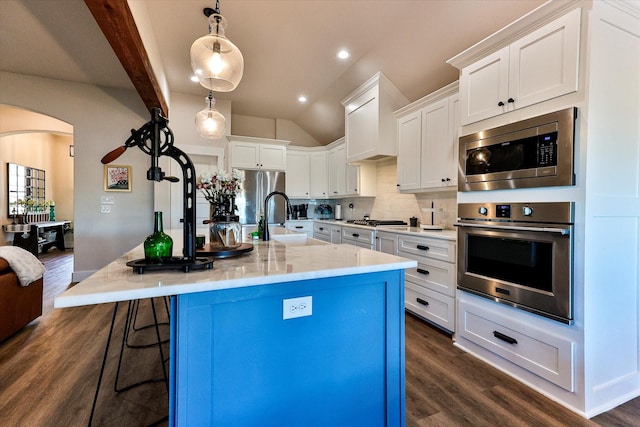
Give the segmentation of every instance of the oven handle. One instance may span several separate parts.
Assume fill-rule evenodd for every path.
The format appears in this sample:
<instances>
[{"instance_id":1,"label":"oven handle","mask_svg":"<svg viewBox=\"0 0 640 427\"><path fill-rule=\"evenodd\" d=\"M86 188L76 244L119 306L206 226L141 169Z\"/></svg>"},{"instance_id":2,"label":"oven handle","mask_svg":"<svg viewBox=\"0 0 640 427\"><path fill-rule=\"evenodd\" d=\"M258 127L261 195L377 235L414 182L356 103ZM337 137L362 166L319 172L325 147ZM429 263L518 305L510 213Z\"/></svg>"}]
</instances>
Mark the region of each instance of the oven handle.
<instances>
[{"instance_id":1,"label":"oven handle","mask_svg":"<svg viewBox=\"0 0 640 427\"><path fill-rule=\"evenodd\" d=\"M493 229L497 229L507 231L521 231L544 232L549 232L558 233L562 235L570 235L570 228L533 227L515 226L500 225L482 224L474 224L457 222L452 225L459 227L486 228Z\"/></svg>"}]
</instances>

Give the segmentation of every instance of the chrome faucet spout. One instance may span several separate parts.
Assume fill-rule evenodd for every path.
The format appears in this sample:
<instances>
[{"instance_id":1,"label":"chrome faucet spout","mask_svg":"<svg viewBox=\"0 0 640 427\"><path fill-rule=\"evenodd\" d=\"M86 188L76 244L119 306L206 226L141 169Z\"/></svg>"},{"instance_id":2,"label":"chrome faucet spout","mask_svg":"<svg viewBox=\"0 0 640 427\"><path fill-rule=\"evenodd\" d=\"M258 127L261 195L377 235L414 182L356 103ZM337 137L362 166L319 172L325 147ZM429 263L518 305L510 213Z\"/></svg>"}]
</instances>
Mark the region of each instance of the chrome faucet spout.
<instances>
[{"instance_id":1,"label":"chrome faucet spout","mask_svg":"<svg viewBox=\"0 0 640 427\"><path fill-rule=\"evenodd\" d=\"M293 209L292 209L290 201L288 197L284 192L278 191L274 191L266 196L264 203L264 218L263 237L262 235L263 241L269 241L269 231L268 226L269 222L268 217L268 203L271 198L276 195L282 196L286 200L287 210L286 217L289 218L289 215L293 213Z\"/></svg>"}]
</instances>

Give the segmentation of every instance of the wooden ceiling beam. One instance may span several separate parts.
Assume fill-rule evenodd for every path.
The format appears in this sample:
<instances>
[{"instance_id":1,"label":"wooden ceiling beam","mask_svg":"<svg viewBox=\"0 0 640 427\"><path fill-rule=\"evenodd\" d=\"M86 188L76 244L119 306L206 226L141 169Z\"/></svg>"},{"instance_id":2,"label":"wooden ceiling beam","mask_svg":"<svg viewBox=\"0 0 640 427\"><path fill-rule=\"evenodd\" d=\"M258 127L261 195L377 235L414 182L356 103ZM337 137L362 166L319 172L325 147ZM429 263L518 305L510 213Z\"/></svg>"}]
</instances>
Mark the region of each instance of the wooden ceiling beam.
<instances>
[{"instance_id":1,"label":"wooden ceiling beam","mask_svg":"<svg viewBox=\"0 0 640 427\"><path fill-rule=\"evenodd\" d=\"M156 78L130 9L126 0L84 0L89 9L121 63L147 108L159 107L165 117L168 117L168 105Z\"/></svg>"}]
</instances>

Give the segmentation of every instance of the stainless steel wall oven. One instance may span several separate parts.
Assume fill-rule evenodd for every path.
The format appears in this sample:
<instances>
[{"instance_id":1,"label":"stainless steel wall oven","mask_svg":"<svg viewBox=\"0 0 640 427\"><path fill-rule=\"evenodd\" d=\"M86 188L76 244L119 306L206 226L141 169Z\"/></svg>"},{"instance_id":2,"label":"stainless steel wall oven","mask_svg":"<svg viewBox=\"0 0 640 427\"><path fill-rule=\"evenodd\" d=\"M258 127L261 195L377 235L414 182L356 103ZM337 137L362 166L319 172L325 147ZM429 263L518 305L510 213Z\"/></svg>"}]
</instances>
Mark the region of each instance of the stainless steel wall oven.
<instances>
[{"instance_id":1,"label":"stainless steel wall oven","mask_svg":"<svg viewBox=\"0 0 640 427\"><path fill-rule=\"evenodd\" d=\"M577 109L570 108L464 136L459 139L459 191L465 191L574 185L575 181L574 172L574 127Z\"/></svg>"},{"instance_id":2,"label":"stainless steel wall oven","mask_svg":"<svg viewBox=\"0 0 640 427\"><path fill-rule=\"evenodd\" d=\"M572 292L573 224L573 203L567 202L551 203L481 203L459 204L458 209L458 288L484 297L538 314L570 325L573 319Z\"/></svg>"}]
</instances>

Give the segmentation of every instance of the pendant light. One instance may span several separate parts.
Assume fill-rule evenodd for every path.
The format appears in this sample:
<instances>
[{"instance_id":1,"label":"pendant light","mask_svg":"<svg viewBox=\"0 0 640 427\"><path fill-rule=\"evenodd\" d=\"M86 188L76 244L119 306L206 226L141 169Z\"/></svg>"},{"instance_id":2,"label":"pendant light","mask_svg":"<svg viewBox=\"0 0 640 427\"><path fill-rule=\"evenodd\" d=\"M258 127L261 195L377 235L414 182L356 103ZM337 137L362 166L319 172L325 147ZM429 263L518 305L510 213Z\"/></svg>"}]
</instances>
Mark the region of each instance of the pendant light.
<instances>
[{"instance_id":1,"label":"pendant light","mask_svg":"<svg viewBox=\"0 0 640 427\"><path fill-rule=\"evenodd\" d=\"M214 108L215 100L211 91L210 91L208 96L205 100L207 107L196 114L195 122L198 132L202 137L210 139L219 139L224 136L226 124L226 119L221 113Z\"/></svg>"},{"instance_id":2,"label":"pendant light","mask_svg":"<svg viewBox=\"0 0 640 427\"><path fill-rule=\"evenodd\" d=\"M219 0L216 0L216 9L206 8L202 11L209 20L209 34L199 38L192 44L190 51L191 63L194 74L198 79L201 85L210 90L221 92L229 92L236 88L243 76L244 62L243 57L239 49L225 36L226 20L220 15Z\"/></svg>"}]
</instances>

